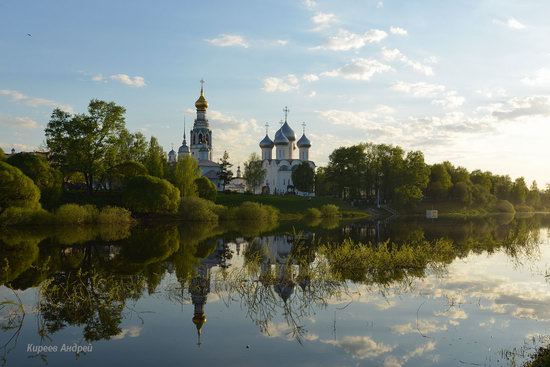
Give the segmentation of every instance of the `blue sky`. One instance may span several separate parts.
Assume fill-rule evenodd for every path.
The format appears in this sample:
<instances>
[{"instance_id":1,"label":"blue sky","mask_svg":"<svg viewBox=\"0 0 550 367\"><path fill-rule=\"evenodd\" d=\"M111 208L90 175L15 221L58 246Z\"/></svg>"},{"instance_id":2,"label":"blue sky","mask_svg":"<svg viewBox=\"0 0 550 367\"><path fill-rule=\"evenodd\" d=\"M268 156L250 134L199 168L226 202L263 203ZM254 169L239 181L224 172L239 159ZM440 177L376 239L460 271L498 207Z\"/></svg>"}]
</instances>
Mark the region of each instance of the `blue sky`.
<instances>
[{"instance_id":1,"label":"blue sky","mask_svg":"<svg viewBox=\"0 0 550 367\"><path fill-rule=\"evenodd\" d=\"M286 105L290 108L289 121L298 133L304 120L312 143L311 157L321 166L335 147L366 141L400 145L407 149L424 150L428 162L448 160L471 169L479 168L539 182L540 186L550 182L549 148L550 122L550 26L547 21L550 5L547 1L425 1L369 0L319 1L309 0L255 1L131 1L46 1L4 0L0 2L0 146L6 150L31 150L44 142L43 129L55 106L82 113L91 98L110 99L127 108L127 128L157 136L166 150L180 145L185 114L189 127L202 76L206 79L205 90L210 104L209 117L214 134L214 157L220 157L226 149L235 163L244 161L251 152L258 151L258 142L263 138L265 122L269 122L272 137Z\"/></svg>"}]
</instances>

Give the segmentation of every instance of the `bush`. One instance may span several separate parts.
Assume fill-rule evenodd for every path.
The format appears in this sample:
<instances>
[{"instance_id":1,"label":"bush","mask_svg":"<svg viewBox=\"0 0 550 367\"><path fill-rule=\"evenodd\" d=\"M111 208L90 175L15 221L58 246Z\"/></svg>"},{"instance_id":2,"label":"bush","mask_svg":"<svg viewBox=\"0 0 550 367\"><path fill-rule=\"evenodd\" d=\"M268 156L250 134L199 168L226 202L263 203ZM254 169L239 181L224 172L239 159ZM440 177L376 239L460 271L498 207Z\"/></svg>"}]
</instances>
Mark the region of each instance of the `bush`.
<instances>
[{"instance_id":1,"label":"bush","mask_svg":"<svg viewBox=\"0 0 550 367\"><path fill-rule=\"evenodd\" d=\"M243 202L241 205L233 210L233 218L239 220L256 221L254 220L263 221L277 221L279 213L278 210L273 207L268 205L264 205L254 202Z\"/></svg>"},{"instance_id":2,"label":"bush","mask_svg":"<svg viewBox=\"0 0 550 367\"><path fill-rule=\"evenodd\" d=\"M81 206L76 204L64 204L57 209L55 213L54 218L55 222L59 224L89 224L94 223L97 219L99 214L99 210L95 206L91 205L85 205Z\"/></svg>"},{"instance_id":3,"label":"bush","mask_svg":"<svg viewBox=\"0 0 550 367\"><path fill-rule=\"evenodd\" d=\"M20 207L36 209L40 208L39 200L40 198L40 192L38 188L31 179L23 174L21 170L4 162L0 161L0 213L10 207Z\"/></svg>"},{"instance_id":4,"label":"bush","mask_svg":"<svg viewBox=\"0 0 550 367\"><path fill-rule=\"evenodd\" d=\"M97 223L102 224L116 224L129 223L133 222L132 216L130 211L124 208L107 206L107 207L101 209L100 213L97 217Z\"/></svg>"},{"instance_id":5,"label":"bush","mask_svg":"<svg viewBox=\"0 0 550 367\"><path fill-rule=\"evenodd\" d=\"M495 209L497 212L504 213L515 213L515 210L513 204L506 200L500 200L496 203L495 208Z\"/></svg>"},{"instance_id":6,"label":"bush","mask_svg":"<svg viewBox=\"0 0 550 367\"><path fill-rule=\"evenodd\" d=\"M322 214L320 210L316 208L308 208L305 213L305 217L313 219L321 218Z\"/></svg>"},{"instance_id":7,"label":"bush","mask_svg":"<svg viewBox=\"0 0 550 367\"><path fill-rule=\"evenodd\" d=\"M215 211L218 210L216 207L223 207L215 204L210 201L197 197L185 197L181 199L179 212L180 218L186 220L190 221L211 222L217 222L219 218Z\"/></svg>"},{"instance_id":8,"label":"bush","mask_svg":"<svg viewBox=\"0 0 550 367\"><path fill-rule=\"evenodd\" d=\"M0 225L3 226L31 225L41 225L50 224L53 220L53 215L47 211L43 209L26 208L16 207L10 207L5 210L0 216Z\"/></svg>"},{"instance_id":9,"label":"bush","mask_svg":"<svg viewBox=\"0 0 550 367\"><path fill-rule=\"evenodd\" d=\"M6 161L9 164L20 169L24 174L32 180L41 192L41 203L47 206L51 206L57 203L62 191L62 175L60 171L51 166L50 162L38 155L31 153L19 153L9 157Z\"/></svg>"},{"instance_id":10,"label":"bush","mask_svg":"<svg viewBox=\"0 0 550 367\"><path fill-rule=\"evenodd\" d=\"M132 212L141 213L176 213L180 204L180 194L179 190L166 180L151 176L143 175L128 178L128 180L123 195L123 202Z\"/></svg>"},{"instance_id":11,"label":"bush","mask_svg":"<svg viewBox=\"0 0 550 367\"><path fill-rule=\"evenodd\" d=\"M217 195L217 191L216 187L207 177L201 176L195 180L195 184L196 184L199 197L207 200L214 201L216 200Z\"/></svg>"},{"instance_id":12,"label":"bush","mask_svg":"<svg viewBox=\"0 0 550 367\"><path fill-rule=\"evenodd\" d=\"M530 206L525 204L520 204L522 205L516 205L515 208L516 212L531 213L535 211L535 209L534 208Z\"/></svg>"},{"instance_id":13,"label":"bush","mask_svg":"<svg viewBox=\"0 0 550 367\"><path fill-rule=\"evenodd\" d=\"M333 204L327 204L320 207L320 211L322 215L323 218L335 218L340 216L340 214L339 207Z\"/></svg>"}]
</instances>

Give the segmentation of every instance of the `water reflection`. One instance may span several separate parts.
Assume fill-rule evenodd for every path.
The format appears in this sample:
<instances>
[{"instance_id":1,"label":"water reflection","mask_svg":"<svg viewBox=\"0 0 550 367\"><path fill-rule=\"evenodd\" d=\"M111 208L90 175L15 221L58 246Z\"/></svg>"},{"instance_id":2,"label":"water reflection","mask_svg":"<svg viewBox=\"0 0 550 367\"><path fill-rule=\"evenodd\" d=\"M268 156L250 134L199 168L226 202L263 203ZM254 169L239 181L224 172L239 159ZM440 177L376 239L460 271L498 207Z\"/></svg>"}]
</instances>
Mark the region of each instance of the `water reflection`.
<instances>
[{"instance_id":1,"label":"water reflection","mask_svg":"<svg viewBox=\"0 0 550 367\"><path fill-rule=\"evenodd\" d=\"M541 255L542 230L550 227L550 216L532 216L523 218L498 217L428 221L417 218L383 222L331 222L281 223L227 224L217 227L194 225L141 226L133 228L84 228L78 231L66 229L3 232L0 236L0 259L4 259L0 275L0 284L6 285L1 294L13 302L2 307L2 340L10 340L1 349L8 362L11 352L16 361L25 357L24 348L14 346L22 329L35 334L44 345L65 337L65 329L78 330L78 343L122 339L129 331L123 325L126 319L137 318L147 325L148 312L155 312L156 301L193 306L189 320L196 326L196 344L200 345L210 338L214 338L219 317L207 317L210 302L241 311L263 335L302 342L317 340L342 350L358 359L371 358L373 351L351 352L358 344L380 349L376 357L389 353L390 346L361 334L336 338L336 310L334 316L334 339L322 339L306 325L318 314L335 304L344 310L352 303L367 296L394 305L397 298L416 291L436 297L430 284L444 281L448 266L457 260L480 254L504 253L515 267L536 262ZM478 306L508 312L499 296L490 294L487 281L462 278L471 298L484 296L490 303ZM405 323L391 327L395 335L406 335L413 329L423 334L447 330L449 326L417 319L416 325ZM461 320L456 308L457 301L467 302L466 295L455 292L456 299L449 299L447 309L437 314L452 320ZM513 311L527 318L546 314L542 306L524 307ZM25 308L18 308L18 296L9 290L37 290L23 302ZM136 309L136 303L147 298L154 307L145 311ZM347 239L366 243L358 248L341 245ZM24 317L25 309L36 313L36 322ZM508 295L523 298L523 292ZM446 284L452 290L450 278ZM429 277L429 281L416 282Z\"/></svg>"}]
</instances>

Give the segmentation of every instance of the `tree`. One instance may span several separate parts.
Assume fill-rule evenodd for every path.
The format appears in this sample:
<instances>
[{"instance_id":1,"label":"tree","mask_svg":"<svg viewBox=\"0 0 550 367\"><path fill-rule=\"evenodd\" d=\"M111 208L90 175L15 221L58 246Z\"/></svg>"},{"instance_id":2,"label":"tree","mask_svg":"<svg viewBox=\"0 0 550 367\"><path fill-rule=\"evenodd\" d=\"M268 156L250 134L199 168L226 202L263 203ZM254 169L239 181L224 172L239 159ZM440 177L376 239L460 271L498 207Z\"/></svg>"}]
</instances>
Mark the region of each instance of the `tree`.
<instances>
[{"instance_id":1,"label":"tree","mask_svg":"<svg viewBox=\"0 0 550 367\"><path fill-rule=\"evenodd\" d=\"M200 170L198 166L198 161L193 157L189 155L186 155L179 159L175 166L173 183L179 190L182 197L192 197L198 195L197 186L195 180L201 176Z\"/></svg>"},{"instance_id":2,"label":"tree","mask_svg":"<svg viewBox=\"0 0 550 367\"><path fill-rule=\"evenodd\" d=\"M62 175L59 170L51 166L50 162L38 155L31 153L19 153L9 157L6 161L9 164L20 169L26 176L32 179L35 184L39 189L41 193L41 202L46 206L52 206L58 200L62 190Z\"/></svg>"},{"instance_id":3,"label":"tree","mask_svg":"<svg viewBox=\"0 0 550 367\"><path fill-rule=\"evenodd\" d=\"M516 204L524 204L526 200L528 191L529 191L525 182L525 179L522 177L516 179L512 187L511 194L511 198L513 203Z\"/></svg>"},{"instance_id":4,"label":"tree","mask_svg":"<svg viewBox=\"0 0 550 367\"><path fill-rule=\"evenodd\" d=\"M223 156L220 160L220 170L218 174L218 178L222 183L223 191L225 191L225 188L226 184L230 182L233 176L233 172L229 169L234 165L229 162L229 154L225 150Z\"/></svg>"},{"instance_id":5,"label":"tree","mask_svg":"<svg viewBox=\"0 0 550 367\"><path fill-rule=\"evenodd\" d=\"M148 149L147 154L145 158L145 165L148 171L149 175L161 178L165 177L164 176L164 162L166 161L165 154L162 148L158 143L157 137L152 136L150 140Z\"/></svg>"},{"instance_id":6,"label":"tree","mask_svg":"<svg viewBox=\"0 0 550 367\"><path fill-rule=\"evenodd\" d=\"M87 114L78 114L72 115L56 107L53 112L45 131L46 137L46 143L53 160L65 175L76 171L84 174L88 191L93 192L96 174L103 169L104 160L107 151L116 140L125 125L124 115L126 110L112 102L107 102L94 99L90 101Z\"/></svg>"},{"instance_id":7,"label":"tree","mask_svg":"<svg viewBox=\"0 0 550 367\"><path fill-rule=\"evenodd\" d=\"M244 178L251 189L254 193L258 187L264 182L266 174L266 170L262 167L262 162L258 154L252 153L249 157L248 161L244 163Z\"/></svg>"},{"instance_id":8,"label":"tree","mask_svg":"<svg viewBox=\"0 0 550 367\"><path fill-rule=\"evenodd\" d=\"M326 168L324 167L319 167L316 171L314 179L315 189L315 194L318 196L324 196L332 194L332 187L327 177Z\"/></svg>"},{"instance_id":9,"label":"tree","mask_svg":"<svg viewBox=\"0 0 550 367\"><path fill-rule=\"evenodd\" d=\"M464 181L459 181L461 182L457 182L453 185L452 194L453 198L461 203L465 205L470 205L472 202L472 192L470 186L470 184Z\"/></svg>"},{"instance_id":10,"label":"tree","mask_svg":"<svg viewBox=\"0 0 550 367\"><path fill-rule=\"evenodd\" d=\"M433 200L442 200L447 198L450 189L452 185L451 177L447 170L446 164L435 164L431 166L430 181L428 185L428 192Z\"/></svg>"},{"instance_id":11,"label":"tree","mask_svg":"<svg viewBox=\"0 0 550 367\"><path fill-rule=\"evenodd\" d=\"M123 193L123 201L126 206L134 212L147 214L152 213L175 213L178 209L180 201L180 194L179 190L166 180L153 176L141 175L132 177L128 180Z\"/></svg>"},{"instance_id":12,"label":"tree","mask_svg":"<svg viewBox=\"0 0 550 367\"><path fill-rule=\"evenodd\" d=\"M216 186L206 177L202 176L195 179L195 183L197 188L198 196L201 198L212 201L216 201L217 193Z\"/></svg>"},{"instance_id":13,"label":"tree","mask_svg":"<svg viewBox=\"0 0 550 367\"><path fill-rule=\"evenodd\" d=\"M296 189L302 192L310 193L313 192L314 182L314 169L310 166L308 162L303 162L294 168L291 175L292 181Z\"/></svg>"},{"instance_id":14,"label":"tree","mask_svg":"<svg viewBox=\"0 0 550 367\"><path fill-rule=\"evenodd\" d=\"M0 161L0 213L10 207L21 207L34 209L38 209L40 206L39 202L40 196L40 192L38 188L30 178L26 176L17 168L12 166L5 162Z\"/></svg>"},{"instance_id":15,"label":"tree","mask_svg":"<svg viewBox=\"0 0 550 367\"><path fill-rule=\"evenodd\" d=\"M334 185L336 191L339 196L344 196L347 189L351 198L356 198L361 196L361 192L364 190L367 171L367 162L365 150L366 144L359 144L348 147L342 147L335 150L330 154L326 171L328 180Z\"/></svg>"},{"instance_id":16,"label":"tree","mask_svg":"<svg viewBox=\"0 0 550 367\"><path fill-rule=\"evenodd\" d=\"M118 173L116 167L126 162L136 162L140 164L145 162L148 150L148 146L145 138L142 133L138 132L134 134L125 129L122 129L117 137L115 138L106 151L102 174L102 181L105 187L111 189L113 185L113 181L116 177Z\"/></svg>"},{"instance_id":17,"label":"tree","mask_svg":"<svg viewBox=\"0 0 550 367\"><path fill-rule=\"evenodd\" d=\"M541 202L541 197L539 189L536 181L533 181L529 190L527 194L526 201L527 204L535 208L540 206Z\"/></svg>"},{"instance_id":18,"label":"tree","mask_svg":"<svg viewBox=\"0 0 550 367\"><path fill-rule=\"evenodd\" d=\"M0 148L0 161L4 160L5 158L5 153L1 147Z\"/></svg>"}]
</instances>

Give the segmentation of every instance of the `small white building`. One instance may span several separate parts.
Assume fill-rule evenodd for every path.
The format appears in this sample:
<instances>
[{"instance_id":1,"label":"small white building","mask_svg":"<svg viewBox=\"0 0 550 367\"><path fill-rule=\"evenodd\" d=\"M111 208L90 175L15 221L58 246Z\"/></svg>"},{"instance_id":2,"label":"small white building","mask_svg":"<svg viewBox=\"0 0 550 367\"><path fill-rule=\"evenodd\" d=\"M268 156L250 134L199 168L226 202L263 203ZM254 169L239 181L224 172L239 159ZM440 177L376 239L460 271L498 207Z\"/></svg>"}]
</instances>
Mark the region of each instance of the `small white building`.
<instances>
[{"instance_id":1,"label":"small white building","mask_svg":"<svg viewBox=\"0 0 550 367\"><path fill-rule=\"evenodd\" d=\"M265 184L256 190L257 192L280 195L288 193L293 193L303 196L311 196L313 193L300 192L295 189L292 180L292 171L298 166L304 162L308 163L312 169L315 169L315 163L309 160L309 150L311 146L311 141L305 136L305 123L302 137L297 142L295 133L288 123L287 119L288 109L285 107L285 120L280 129L275 133L274 140L270 139L266 129L266 135L259 145L261 149L262 165L266 172ZM275 147L275 157L273 157L273 150ZM298 151L296 156L296 149Z\"/></svg>"}]
</instances>

